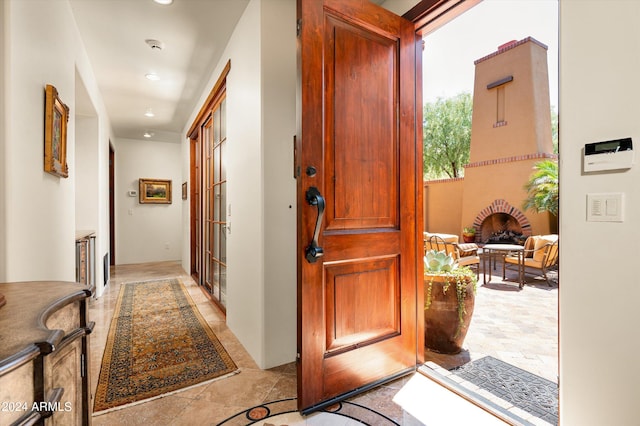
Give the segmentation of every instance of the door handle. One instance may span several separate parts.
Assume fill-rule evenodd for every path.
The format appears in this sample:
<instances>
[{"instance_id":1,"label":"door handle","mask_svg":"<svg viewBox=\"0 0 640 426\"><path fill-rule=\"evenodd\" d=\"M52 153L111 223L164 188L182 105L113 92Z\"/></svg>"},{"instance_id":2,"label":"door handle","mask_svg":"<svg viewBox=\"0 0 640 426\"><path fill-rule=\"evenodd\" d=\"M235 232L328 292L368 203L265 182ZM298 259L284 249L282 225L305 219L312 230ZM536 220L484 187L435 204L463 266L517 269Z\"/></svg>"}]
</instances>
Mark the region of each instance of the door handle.
<instances>
[{"instance_id":1,"label":"door handle","mask_svg":"<svg viewBox=\"0 0 640 426\"><path fill-rule=\"evenodd\" d=\"M305 194L307 202L312 206L316 206L318 211L315 228L312 241L310 245L306 247L305 252L306 260L310 263L314 263L324 254L322 247L318 247L318 239L319 235L325 208L325 201L316 187L310 187Z\"/></svg>"}]
</instances>

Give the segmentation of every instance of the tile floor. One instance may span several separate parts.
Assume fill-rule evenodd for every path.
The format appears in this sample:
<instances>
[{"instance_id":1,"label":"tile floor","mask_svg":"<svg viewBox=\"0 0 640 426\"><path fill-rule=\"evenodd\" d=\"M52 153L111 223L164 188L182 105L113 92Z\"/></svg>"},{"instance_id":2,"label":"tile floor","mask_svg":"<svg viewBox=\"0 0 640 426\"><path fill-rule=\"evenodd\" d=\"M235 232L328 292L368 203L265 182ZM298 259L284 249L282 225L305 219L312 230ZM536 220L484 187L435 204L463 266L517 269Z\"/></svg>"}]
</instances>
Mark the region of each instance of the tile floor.
<instances>
[{"instance_id":1,"label":"tile floor","mask_svg":"<svg viewBox=\"0 0 640 426\"><path fill-rule=\"evenodd\" d=\"M172 277L179 277L188 289L194 301L242 372L226 379L199 386L163 398L93 417L93 425L214 425L243 410L262 403L296 396L296 376L294 363L262 371L226 326L224 318L177 262L163 262L118 266L112 269L110 283L104 294L90 303L90 318L97 323L91 338L91 391L95 391L110 322L121 283ZM528 278L529 285L519 292L514 280L504 282L494 273L490 284L478 287L474 316L465 343L465 350L458 356L445 356L425 351L426 360L448 368L488 354L553 381L557 381L557 284L550 288L543 282L538 282ZM349 400L371 408L403 425L403 411L391 400L408 381L407 376ZM287 418L285 424L335 425L335 417L324 415L310 416L303 420L299 417Z\"/></svg>"}]
</instances>

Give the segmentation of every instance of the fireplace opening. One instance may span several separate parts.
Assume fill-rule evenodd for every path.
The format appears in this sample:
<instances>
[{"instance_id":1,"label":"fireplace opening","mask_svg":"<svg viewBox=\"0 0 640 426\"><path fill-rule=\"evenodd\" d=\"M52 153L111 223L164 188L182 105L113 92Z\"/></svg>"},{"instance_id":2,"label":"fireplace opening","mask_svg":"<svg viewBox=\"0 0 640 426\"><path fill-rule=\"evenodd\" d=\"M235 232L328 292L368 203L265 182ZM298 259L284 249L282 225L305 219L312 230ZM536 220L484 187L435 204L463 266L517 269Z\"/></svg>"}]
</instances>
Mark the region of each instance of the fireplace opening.
<instances>
[{"instance_id":1,"label":"fireplace opening","mask_svg":"<svg viewBox=\"0 0 640 426\"><path fill-rule=\"evenodd\" d=\"M524 244L526 237L523 233L521 226L516 218L506 213L495 213L490 215L483 221L480 229L481 241L485 243L498 244Z\"/></svg>"}]
</instances>

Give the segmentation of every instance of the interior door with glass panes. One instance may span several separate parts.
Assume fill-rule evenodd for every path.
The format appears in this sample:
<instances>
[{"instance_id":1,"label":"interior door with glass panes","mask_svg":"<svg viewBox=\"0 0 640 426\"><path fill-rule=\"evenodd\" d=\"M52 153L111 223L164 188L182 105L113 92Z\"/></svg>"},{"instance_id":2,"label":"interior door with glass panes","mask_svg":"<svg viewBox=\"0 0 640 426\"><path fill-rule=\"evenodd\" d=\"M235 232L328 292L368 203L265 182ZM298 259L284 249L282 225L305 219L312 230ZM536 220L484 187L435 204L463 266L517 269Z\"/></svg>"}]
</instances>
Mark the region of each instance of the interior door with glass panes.
<instances>
[{"instance_id":1,"label":"interior door with glass panes","mask_svg":"<svg viewBox=\"0 0 640 426\"><path fill-rule=\"evenodd\" d=\"M226 292L227 262L226 257L227 230L226 213L227 205L226 201L227 197L226 143L226 96L224 91L215 102L209 119L205 121L202 128L203 152L203 203L202 211L204 219L203 224L203 266L202 283L224 311L226 306Z\"/></svg>"}]
</instances>

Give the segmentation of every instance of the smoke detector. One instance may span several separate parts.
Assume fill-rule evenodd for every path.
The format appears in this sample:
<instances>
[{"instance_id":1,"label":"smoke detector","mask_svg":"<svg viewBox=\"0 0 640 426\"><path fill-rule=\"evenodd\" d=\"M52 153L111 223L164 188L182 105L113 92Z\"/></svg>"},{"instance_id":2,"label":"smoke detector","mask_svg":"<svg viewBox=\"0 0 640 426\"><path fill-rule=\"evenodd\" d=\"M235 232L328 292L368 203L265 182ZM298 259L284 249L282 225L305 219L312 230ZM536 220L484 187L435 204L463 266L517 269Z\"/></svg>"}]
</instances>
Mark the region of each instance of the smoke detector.
<instances>
[{"instance_id":1,"label":"smoke detector","mask_svg":"<svg viewBox=\"0 0 640 426\"><path fill-rule=\"evenodd\" d=\"M146 39L145 41L148 46L153 50L162 50L164 47L164 43L158 40L152 39Z\"/></svg>"}]
</instances>

